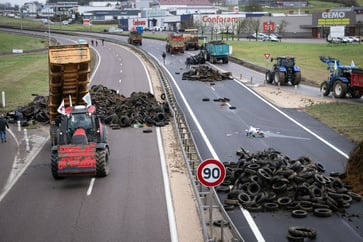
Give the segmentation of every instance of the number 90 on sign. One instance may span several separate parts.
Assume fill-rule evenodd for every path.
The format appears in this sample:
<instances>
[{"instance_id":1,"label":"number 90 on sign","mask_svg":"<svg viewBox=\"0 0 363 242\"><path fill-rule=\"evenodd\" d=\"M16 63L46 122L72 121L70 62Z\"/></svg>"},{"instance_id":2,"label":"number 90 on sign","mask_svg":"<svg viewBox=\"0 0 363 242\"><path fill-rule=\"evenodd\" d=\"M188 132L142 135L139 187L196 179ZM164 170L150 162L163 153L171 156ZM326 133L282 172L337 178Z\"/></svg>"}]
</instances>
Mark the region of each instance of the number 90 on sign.
<instances>
[{"instance_id":1,"label":"number 90 on sign","mask_svg":"<svg viewBox=\"0 0 363 242\"><path fill-rule=\"evenodd\" d=\"M217 160L204 160L198 167L197 173L198 177L198 179L202 185L209 187L213 187L219 185L224 181L226 173L224 165L221 162Z\"/></svg>"}]
</instances>

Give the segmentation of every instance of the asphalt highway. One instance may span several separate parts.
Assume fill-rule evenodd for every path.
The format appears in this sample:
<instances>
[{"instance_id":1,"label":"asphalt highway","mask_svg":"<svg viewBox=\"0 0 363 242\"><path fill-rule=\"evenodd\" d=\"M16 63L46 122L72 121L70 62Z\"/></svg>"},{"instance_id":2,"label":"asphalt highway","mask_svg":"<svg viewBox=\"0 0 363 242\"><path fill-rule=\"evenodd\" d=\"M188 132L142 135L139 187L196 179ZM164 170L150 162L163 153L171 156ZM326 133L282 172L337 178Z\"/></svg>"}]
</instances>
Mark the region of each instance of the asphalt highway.
<instances>
[{"instance_id":1,"label":"asphalt highway","mask_svg":"<svg viewBox=\"0 0 363 242\"><path fill-rule=\"evenodd\" d=\"M20 179L0 202L0 238L6 241L23 241L33 237L38 241L171 241L170 224L167 217L167 207L160 168L160 157L155 153L156 145L155 129L151 136L143 134L136 129L126 129L110 133L111 145L111 174L103 179L96 179L89 196L90 179L66 179L59 182L52 180L49 168L49 143L45 146ZM182 73L188 71L184 63L187 56L198 52L187 52L183 54L167 55L164 67L169 75L178 103L186 116L202 159L214 158L223 161L237 161L236 151L241 147L251 152L273 148L294 159L307 155L315 162L323 164L328 175L331 171L343 172L345 167L348 155L354 146L350 141L306 114L296 109L281 109L268 102L238 79L217 82L213 84L196 81L182 80ZM236 208L228 213L233 222L239 230L245 241L286 241L288 226L303 226L316 228L318 235L315 241L363 241L362 203L354 203L347 211L353 216L342 216L339 212L328 218L319 218L312 215L302 219L292 218L290 214L284 211L251 213L243 209ZM95 84L102 83L126 93L136 89L148 90L146 74L139 71L145 68L141 65L136 66L130 54L125 53L123 48L108 49L104 50L98 57L103 64L93 79ZM252 77L255 82L262 83L265 75L231 63L212 66L224 71L231 71L235 77ZM148 52L162 64L161 54L165 49L165 43L155 40L143 40L142 48ZM251 126L258 127L266 133L265 138L247 138L244 131ZM230 100L225 106L212 99L225 97ZM9 169L11 160L11 153L5 164L0 166ZM319 89L311 89L317 96ZM311 88L302 86L299 90ZM24 221L30 221L25 228ZM118 40L126 42L126 37ZM220 194L221 200L226 195ZM203 101L206 97L211 101ZM126 239L117 240L121 236Z\"/></svg>"},{"instance_id":2,"label":"asphalt highway","mask_svg":"<svg viewBox=\"0 0 363 242\"><path fill-rule=\"evenodd\" d=\"M168 181L165 172L165 164L159 128L152 128L152 133L143 133L141 129L130 129L108 130L110 150L110 174L104 178L80 177L68 178L56 181L52 177L50 169L50 142L44 138L40 143L44 146L34 147L31 141L31 153L37 154L26 165L17 168L23 172L14 180L12 175L17 169L13 167L20 161L16 159L17 146L9 133L9 142L0 146L0 151L2 155L0 165L0 183L2 191L0 198L0 241L177 241L176 227L169 190L165 188ZM102 84L117 91L121 94L128 96L134 91L139 92L153 92L145 66L134 54L125 48L109 43L103 46L100 41L98 46L93 46L98 60L98 64L92 78L92 85ZM61 43L66 44L73 43L82 37L72 37L52 35ZM20 134L18 139L21 143L22 138ZM37 134L31 133L31 139Z\"/></svg>"},{"instance_id":3,"label":"asphalt highway","mask_svg":"<svg viewBox=\"0 0 363 242\"><path fill-rule=\"evenodd\" d=\"M224 162L229 161L237 161L236 151L241 147L251 152L262 151L272 147L293 159L303 156L309 156L311 160L324 166L327 174L334 171L343 173L349 153L355 146L350 141L305 113L295 109L281 109L268 102L238 79L216 82L212 85L206 82L182 80L182 73L188 71L184 64L187 54L197 54L187 52L183 54L167 55L165 67L170 74L178 102L186 115L199 151L203 159L214 158ZM318 232L317 241L363 241L362 221L359 217L363 211L362 203L355 203L347 211L356 215L348 218L340 214L336 214L329 218L319 218L311 215L303 219L295 219L287 212L271 212L250 213L242 208L227 212L246 241L286 241L288 226L302 226L315 228ZM263 83L264 74L250 70L230 62L229 64L218 64L210 66L222 71L231 71L235 77L244 76L251 76L256 82ZM164 46L156 41L145 41L142 48L150 52L161 61L161 56ZM251 126L258 127L266 133L265 138L247 138L244 131ZM231 100L225 105L212 101L219 98L227 98ZM303 91L310 89L313 91L312 95L319 95L319 89L302 86ZM223 201L226 195L220 195ZM290 89L295 87L285 87Z\"/></svg>"}]
</instances>

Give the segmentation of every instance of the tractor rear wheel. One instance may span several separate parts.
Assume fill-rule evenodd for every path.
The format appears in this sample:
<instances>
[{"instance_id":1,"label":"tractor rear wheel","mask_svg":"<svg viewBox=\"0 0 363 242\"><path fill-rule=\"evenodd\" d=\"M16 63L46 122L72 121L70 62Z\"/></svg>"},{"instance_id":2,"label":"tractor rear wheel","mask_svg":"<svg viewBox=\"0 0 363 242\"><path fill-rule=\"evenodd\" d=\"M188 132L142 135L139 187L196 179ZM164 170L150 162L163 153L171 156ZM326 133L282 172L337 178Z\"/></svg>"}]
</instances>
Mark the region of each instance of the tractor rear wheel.
<instances>
[{"instance_id":1,"label":"tractor rear wheel","mask_svg":"<svg viewBox=\"0 0 363 242\"><path fill-rule=\"evenodd\" d=\"M276 70L274 77L274 84L276 85L280 84L281 85L285 83L285 73L277 71Z\"/></svg>"},{"instance_id":2,"label":"tractor rear wheel","mask_svg":"<svg viewBox=\"0 0 363 242\"><path fill-rule=\"evenodd\" d=\"M301 72L295 72L294 80L291 81L291 84L294 85L299 85L299 84L301 81Z\"/></svg>"},{"instance_id":3,"label":"tractor rear wheel","mask_svg":"<svg viewBox=\"0 0 363 242\"><path fill-rule=\"evenodd\" d=\"M320 90L323 95L324 96L328 96L330 92L329 87L327 81L325 81L321 84L320 89Z\"/></svg>"},{"instance_id":4,"label":"tractor rear wheel","mask_svg":"<svg viewBox=\"0 0 363 242\"><path fill-rule=\"evenodd\" d=\"M105 150L97 150L96 153L96 176L99 177L104 177L108 175L109 171L109 153L107 149L103 149Z\"/></svg>"},{"instance_id":5,"label":"tractor rear wheel","mask_svg":"<svg viewBox=\"0 0 363 242\"><path fill-rule=\"evenodd\" d=\"M52 175L55 180L58 180L62 178L58 174L58 156L57 152L52 152L51 157L51 167Z\"/></svg>"},{"instance_id":6,"label":"tractor rear wheel","mask_svg":"<svg viewBox=\"0 0 363 242\"><path fill-rule=\"evenodd\" d=\"M271 71L267 71L265 75L265 79L266 83L271 84L273 81L273 77Z\"/></svg>"},{"instance_id":7,"label":"tractor rear wheel","mask_svg":"<svg viewBox=\"0 0 363 242\"><path fill-rule=\"evenodd\" d=\"M334 85L334 96L337 98L344 98L346 96L347 92L347 85L341 81L339 80L337 80Z\"/></svg>"}]
</instances>

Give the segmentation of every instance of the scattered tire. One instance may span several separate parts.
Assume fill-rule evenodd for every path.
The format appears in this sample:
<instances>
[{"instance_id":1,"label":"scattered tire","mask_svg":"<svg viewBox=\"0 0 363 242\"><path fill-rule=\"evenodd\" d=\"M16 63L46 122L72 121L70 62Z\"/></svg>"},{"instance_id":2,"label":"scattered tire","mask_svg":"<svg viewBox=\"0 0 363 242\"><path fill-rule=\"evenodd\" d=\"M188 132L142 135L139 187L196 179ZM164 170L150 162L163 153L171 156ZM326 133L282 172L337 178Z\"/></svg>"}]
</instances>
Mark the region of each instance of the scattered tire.
<instances>
[{"instance_id":1,"label":"scattered tire","mask_svg":"<svg viewBox=\"0 0 363 242\"><path fill-rule=\"evenodd\" d=\"M297 210L293 210L291 211L292 217L299 218L305 218L308 214L308 212L302 209L295 209Z\"/></svg>"},{"instance_id":2,"label":"scattered tire","mask_svg":"<svg viewBox=\"0 0 363 242\"><path fill-rule=\"evenodd\" d=\"M314 215L318 217L328 217L332 216L332 212L333 213L331 209L327 208L315 208L314 211Z\"/></svg>"},{"instance_id":3,"label":"scattered tire","mask_svg":"<svg viewBox=\"0 0 363 242\"><path fill-rule=\"evenodd\" d=\"M143 133L152 133L152 129L143 129Z\"/></svg>"},{"instance_id":4,"label":"scattered tire","mask_svg":"<svg viewBox=\"0 0 363 242\"><path fill-rule=\"evenodd\" d=\"M268 203L264 203L263 206L264 207L266 211L277 211L279 207L280 206L276 203L272 202L266 202Z\"/></svg>"},{"instance_id":5,"label":"scattered tire","mask_svg":"<svg viewBox=\"0 0 363 242\"><path fill-rule=\"evenodd\" d=\"M295 236L301 237L305 237L313 239L316 238L317 234L317 231L314 229L312 228L293 226L291 227L289 227L288 231L290 235Z\"/></svg>"},{"instance_id":6,"label":"scattered tire","mask_svg":"<svg viewBox=\"0 0 363 242\"><path fill-rule=\"evenodd\" d=\"M213 221L213 225L220 227L223 225L223 227L225 227L229 225L229 223L227 221L223 220L215 220L217 221Z\"/></svg>"},{"instance_id":7,"label":"scattered tire","mask_svg":"<svg viewBox=\"0 0 363 242\"><path fill-rule=\"evenodd\" d=\"M290 242L304 242L305 239L303 238L305 237L295 236L289 234L288 236L287 234L287 240Z\"/></svg>"}]
</instances>

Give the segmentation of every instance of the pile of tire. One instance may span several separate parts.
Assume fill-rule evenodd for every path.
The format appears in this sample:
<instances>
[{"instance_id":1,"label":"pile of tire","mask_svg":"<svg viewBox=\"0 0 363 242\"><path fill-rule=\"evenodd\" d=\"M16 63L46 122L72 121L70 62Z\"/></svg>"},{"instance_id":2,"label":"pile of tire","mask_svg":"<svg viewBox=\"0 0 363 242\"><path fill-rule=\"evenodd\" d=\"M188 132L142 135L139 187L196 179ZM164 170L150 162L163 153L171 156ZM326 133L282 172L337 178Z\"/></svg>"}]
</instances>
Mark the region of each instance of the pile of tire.
<instances>
[{"instance_id":1,"label":"pile of tire","mask_svg":"<svg viewBox=\"0 0 363 242\"><path fill-rule=\"evenodd\" d=\"M227 171L226 177L222 185L215 188L219 192L224 192L228 193L224 203L226 209L232 209L236 206L241 206L250 211L275 211L281 209L291 211L292 216L298 218L306 217L310 213L320 217L330 217L335 211L343 212L355 201L361 201L361 196L351 191L349 185L343 183L341 178L344 175L333 172L329 175L324 175L325 170L322 164L312 162L308 157L302 157L298 159L292 159L278 151L270 148L266 150L250 154L244 150L236 151L240 159L236 162L225 162L225 166Z\"/></svg>"},{"instance_id":2,"label":"pile of tire","mask_svg":"<svg viewBox=\"0 0 363 242\"><path fill-rule=\"evenodd\" d=\"M47 97L38 95L34 95L35 97L32 102L27 105L23 106L19 106L17 109L7 112L6 117L7 118L9 123L15 123L19 121L21 124L21 126L27 126L33 121L35 121L43 123L48 123L49 121L49 117L47 109L48 99Z\"/></svg>"},{"instance_id":3,"label":"pile of tire","mask_svg":"<svg viewBox=\"0 0 363 242\"><path fill-rule=\"evenodd\" d=\"M206 60L205 61L204 55L202 51L199 52L199 53L193 56L187 58L186 62L189 62L190 65L194 65L205 64Z\"/></svg>"},{"instance_id":4,"label":"pile of tire","mask_svg":"<svg viewBox=\"0 0 363 242\"><path fill-rule=\"evenodd\" d=\"M230 79L232 79L232 75L231 72L224 72L222 73L209 67L205 65L200 65L198 66L192 67L190 71L186 72L183 73L182 78L184 80L195 80L207 82L220 81Z\"/></svg>"},{"instance_id":5,"label":"pile of tire","mask_svg":"<svg viewBox=\"0 0 363 242\"><path fill-rule=\"evenodd\" d=\"M93 85L90 89L92 104L95 105L98 113L105 117L105 123L110 125L113 129L134 126L140 127L144 125L151 126L163 126L169 124L170 110L168 104L165 100L165 95L161 95L162 102L157 101L153 94L142 92L135 92L131 93L130 97L125 97L124 95L120 95L116 90L108 88L102 85Z\"/></svg>"}]
</instances>

